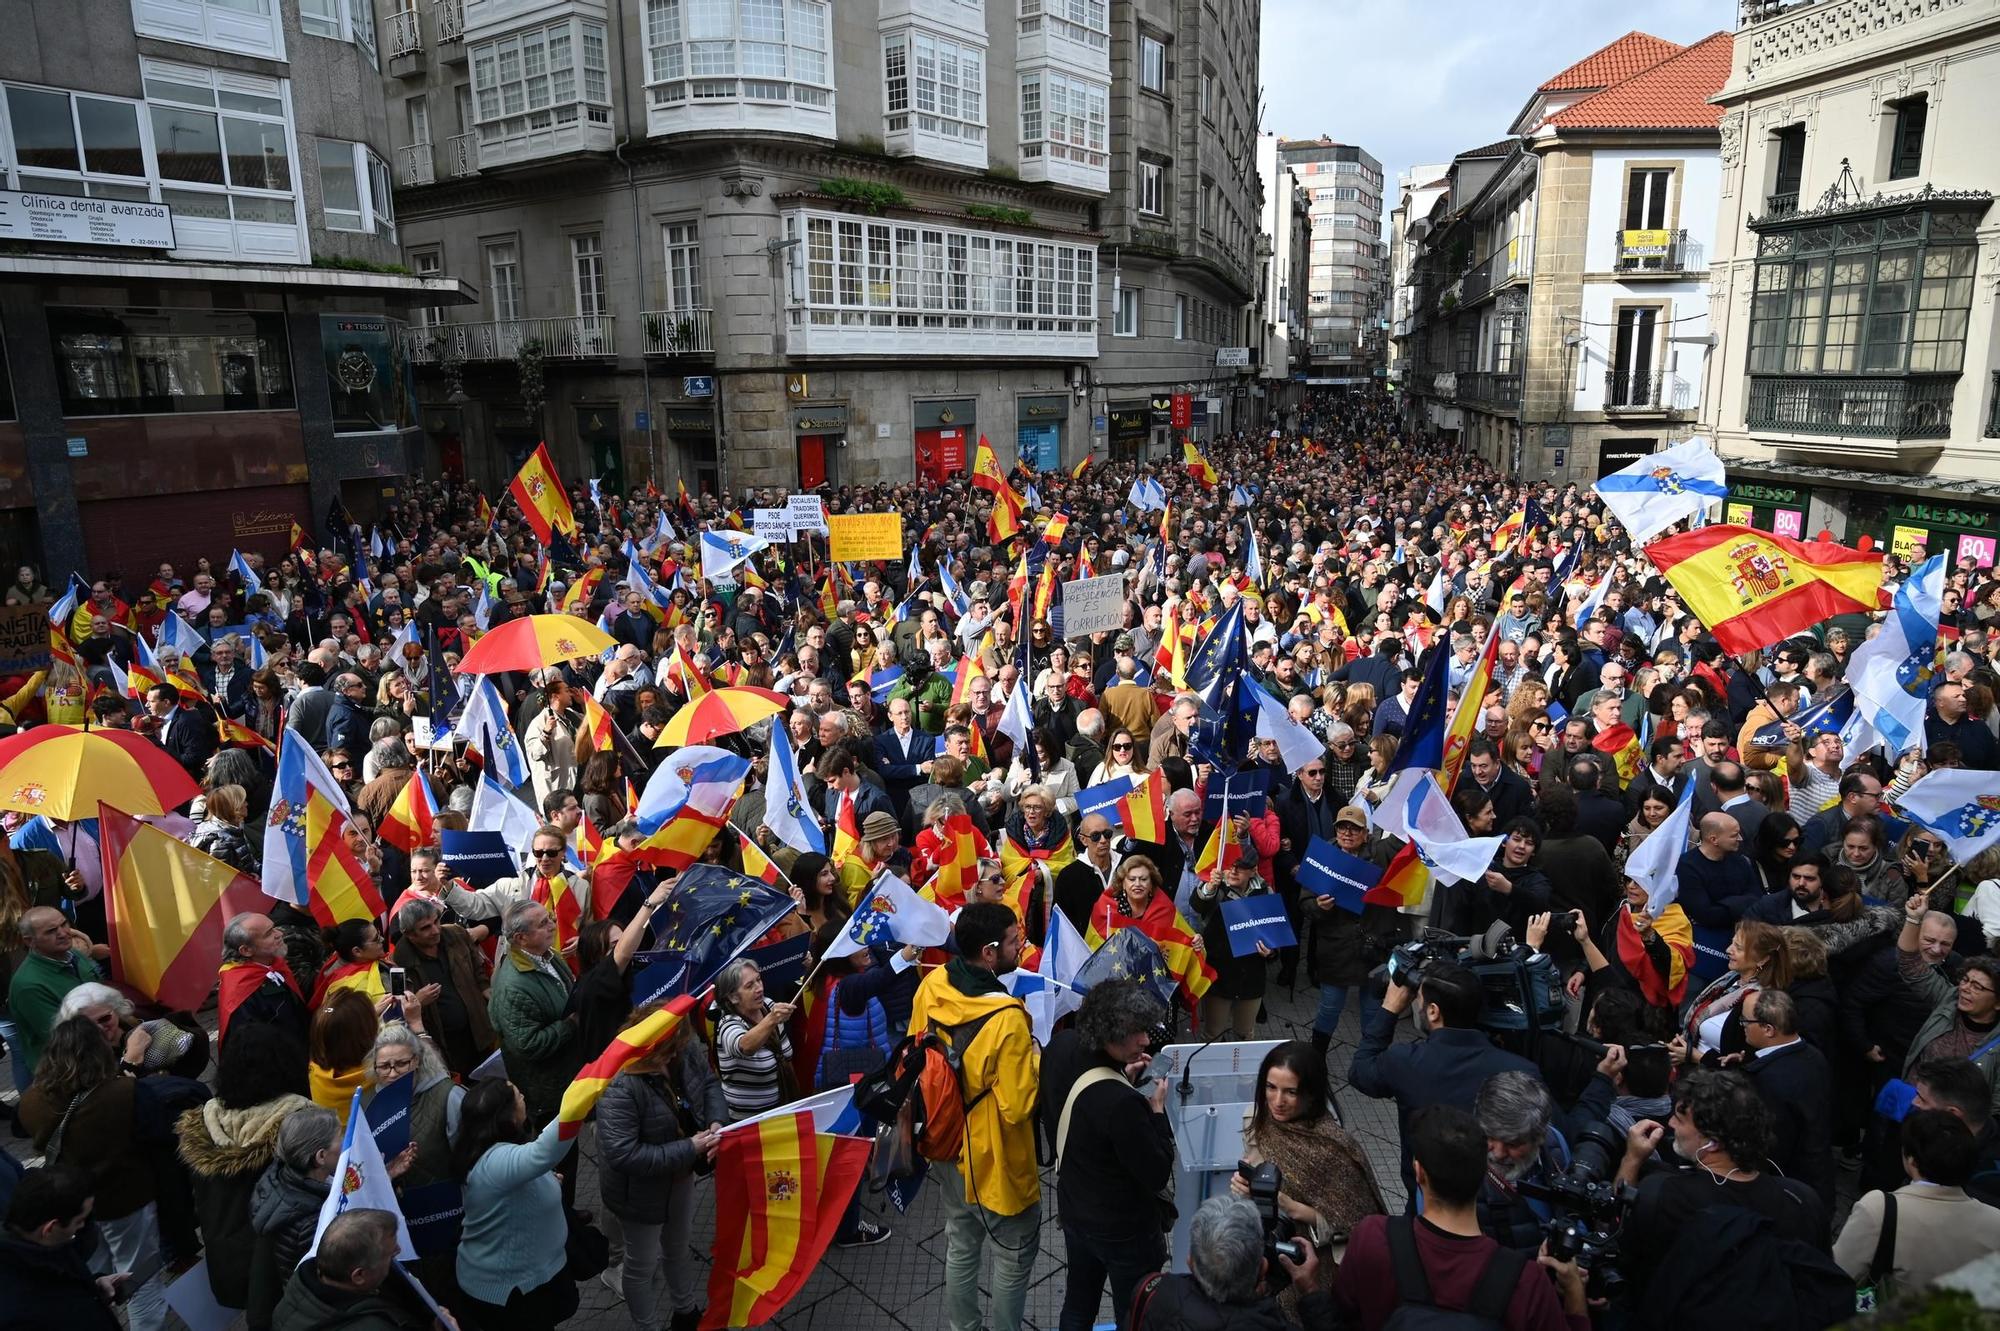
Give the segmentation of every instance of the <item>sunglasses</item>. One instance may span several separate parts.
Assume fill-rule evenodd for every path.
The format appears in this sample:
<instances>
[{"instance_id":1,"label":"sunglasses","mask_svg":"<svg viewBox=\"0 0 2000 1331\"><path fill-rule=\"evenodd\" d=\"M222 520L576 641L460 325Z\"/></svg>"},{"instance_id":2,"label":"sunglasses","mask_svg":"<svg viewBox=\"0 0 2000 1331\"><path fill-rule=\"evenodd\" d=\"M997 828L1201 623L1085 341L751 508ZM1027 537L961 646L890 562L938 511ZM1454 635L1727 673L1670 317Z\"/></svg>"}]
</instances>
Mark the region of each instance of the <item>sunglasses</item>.
<instances>
[{"instance_id":1,"label":"sunglasses","mask_svg":"<svg viewBox=\"0 0 2000 1331\"><path fill-rule=\"evenodd\" d=\"M1297 775L1308 777L1322 777L1325 773L1325 769L1321 767L1314 768L1302 769Z\"/></svg>"},{"instance_id":2,"label":"sunglasses","mask_svg":"<svg viewBox=\"0 0 2000 1331\"><path fill-rule=\"evenodd\" d=\"M548 858L560 858L564 853L561 848L551 848L549 849L537 849L533 851L533 857L537 859Z\"/></svg>"},{"instance_id":3,"label":"sunglasses","mask_svg":"<svg viewBox=\"0 0 2000 1331\"><path fill-rule=\"evenodd\" d=\"M1121 743L1115 742L1109 747L1115 752L1131 751L1134 747L1133 742L1125 742Z\"/></svg>"}]
</instances>

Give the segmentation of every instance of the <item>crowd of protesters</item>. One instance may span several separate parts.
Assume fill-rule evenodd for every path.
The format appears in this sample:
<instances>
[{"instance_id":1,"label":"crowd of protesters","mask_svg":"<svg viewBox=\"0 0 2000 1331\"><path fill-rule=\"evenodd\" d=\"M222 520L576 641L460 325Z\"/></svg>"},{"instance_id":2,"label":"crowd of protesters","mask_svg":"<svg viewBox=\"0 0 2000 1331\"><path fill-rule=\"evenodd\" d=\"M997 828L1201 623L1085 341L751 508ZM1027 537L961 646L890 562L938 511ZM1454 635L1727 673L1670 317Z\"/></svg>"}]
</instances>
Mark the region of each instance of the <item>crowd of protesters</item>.
<instances>
[{"instance_id":1,"label":"crowd of protesters","mask_svg":"<svg viewBox=\"0 0 2000 1331\"><path fill-rule=\"evenodd\" d=\"M352 803L347 838L390 910L328 931L285 903L228 922L214 1020L137 1010L109 979L101 879L73 861L75 827L25 818L0 858L15 1126L48 1163L6 1183L0 1306L106 1326L116 1296L135 1330L164 1325L164 1282L204 1253L213 1297L260 1328L427 1325L389 1275L380 1212L354 1212L302 1266L353 1094L413 1079L411 1144L390 1166L404 1192L453 1179L465 1203L457 1250L419 1263L424 1286L473 1327L554 1327L576 1313L578 1280L604 1272L639 1331L690 1331L701 1316L692 1203L726 1124L869 1070L904 1031L996 1014L965 1052L965 1156L941 1174L948 1325L1015 1331L1043 1231L1037 1132L1053 1151L1069 1280L1060 1325L1090 1327L1107 1286L1120 1326L1385 1325L1420 1264L1432 1298L1514 1328L1671 1320L1726 1301L1917 1287L2000 1241L2000 855L1953 864L1938 838L1895 817L1894 800L1927 770L1999 768L2000 581L1953 569L1924 746L1854 754L1789 720L1833 689L1873 626L1861 615L1731 659L1585 488L1502 475L1450 442L1403 426L1386 397L1317 398L1262 430L1202 444L1215 484L1169 461L1010 477L1042 511L1010 547L991 539L992 493L969 483L848 485L822 494L828 513L898 511L915 558L832 570L822 541L771 548L722 588L702 578L695 535L785 498L572 493L579 533L544 552L513 507L462 484L416 485L367 532L342 520L280 561L251 560L255 590L221 560L97 575L66 626L83 666L8 685L10 720L126 727L152 735L204 790L169 826L206 853L256 875L273 798L269 757L217 741L216 717L311 745ZM944 964L878 949L828 964L812 1006L739 961L718 976L707 1040L686 1034L618 1078L593 1127L602 1211L574 1209L578 1148L552 1129L563 1088L636 1014L627 974L672 876L632 869L610 912L562 947L533 880L557 871L582 819L629 846L667 722L706 685L775 688L790 711L732 738L754 764L730 822L783 870L821 953L857 904L841 864L787 846L764 822L770 725L786 729L816 817L854 806L862 867L922 884L939 862L945 820L969 815L983 846ZM606 626L614 652L498 679L529 765L533 871L472 890L431 845L403 853L374 834L421 764L449 831L467 828L481 763L467 748L417 743L447 669L482 631L556 605L584 578L575 613ZM1506 838L1488 873L1415 907L1348 908L1299 884L1312 840L1386 866L1400 846L1372 818L1432 653L1447 653L1454 702L1497 626L1496 665L1451 803L1469 835ZM1276 1211L1304 1241L1303 1261L1269 1259L1248 1175L1194 1215L1189 1276L1163 1279L1174 1151L1162 1083L1133 1085L1167 1030L1238 1040L1282 1038L1267 1001L1315 990L1312 1029L1261 1059L1244 1160L1280 1166ZM1170 681L1188 634L1240 605L1249 671L1324 747L1300 764L1259 743L1270 797L1234 829L1247 854L1197 882L1213 758L1192 741L1201 707ZM1172 912L1180 897L1214 981L1186 1012L1127 982L1099 985L1044 1049L999 980L1065 916L1081 935ZM1422 917L1457 936L1502 924L1563 976L1569 1058L1530 1057L1495 1040L1479 976L1440 960L1414 985L1371 978ZM1535 1195L1598 1124L1620 1138L1617 1176L1635 1187L1611 1303L1578 1262L1542 1246L1551 1207ZM1124 571L1124 627L1067 640L1016 573L1027 545L1056 579ZM1623 868L1693 786L1694 832L1679 861L1679 902L1656 913ZM1338 1113L1341 1091L1397 1101L1407 1219ZM106 686L173 611L203 638L186 674L132 701ZM1077 795L1110 779L1159 771L1171 792L1163 838L1139 842ZM1263 892L1282 899L1300 945L1231 956L1220 904ZM1018 682L1030 697L1032 758L1000 724ZM897 1241L858 1204L835 1242ZM1649 736L1635 765L1595 742L1623 727ZM35 570L21 568L9 604L53 601ZM636 542L668 606L627 581ZM1495 539L1532 497L1547 528ZM742 841L722 834L705 858L741 869ZM620 733L604 745L585 722L588 694ZM1024 892L1000 858L1006 844L1032 857ZM1143 478L1159 482L1166 511L1127 502ZM1719 1244L1756 1277L1701 1266ZM1900 1121L1876 1108L1890 1085L1908 1088ZM1335 1055L1350 995L1360 1037ZM497 1050L505 1076L473 1077Z\"/></svg>"}]
</instances>

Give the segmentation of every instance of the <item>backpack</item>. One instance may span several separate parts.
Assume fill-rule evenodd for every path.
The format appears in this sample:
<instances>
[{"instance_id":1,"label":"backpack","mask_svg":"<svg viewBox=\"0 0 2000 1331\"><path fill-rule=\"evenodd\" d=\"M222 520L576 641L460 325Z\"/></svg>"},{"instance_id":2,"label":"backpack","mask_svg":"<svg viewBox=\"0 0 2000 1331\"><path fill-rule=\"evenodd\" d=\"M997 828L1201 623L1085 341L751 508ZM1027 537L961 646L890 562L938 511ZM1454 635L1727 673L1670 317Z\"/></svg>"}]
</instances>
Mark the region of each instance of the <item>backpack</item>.
<instances>
[{"instance_id":1,"label":"backpack","mask_svg":"<svg viewBox=\"0 0 2000 1331\"><path fill-rule=\"evenodd\" d=\"M1854 1316L1855 1282L1827 1255L1803 1242L1779 1236L1768 1217L1742 1207L1718 1204L1702 1210L1681 1227L1633 1310L1633 1331L1682 1331L1691 1326L1728 1326L1733 1331L1821 1331Z\"/></svg>"},{"instance_id":2,"label":"backpack","mask_svg":"<svg viewBox=\"0 0 2000 1331\"><path fill-rule=\"evenodd\" d=\"M956 1161L962 1155L968 1112L991 1091L989 1087L968 1099L965 1093L963 1058L987 1022L1013 1008L1025 1013L1025 1007L1017 1002L990 1010L968 1022L931 1028L917 1045L922 1057L913 1099L921 1103L922 1127L914 1134L918 1151L928 1159L941 1162Z\"/></svg>"},{"instance_id":3,"label":"backpack","mask_svg":"<svg viewBox=\"0 0 2000 1331\"><path fill-rule=\"evenodd\" d=\"M1406 1216L1391 1216L1386 1223L1386 1236L1399 1300L1382 1324L1381 1331L1500 1331L1521 1275L1528 1262L1527 1253L1500 1245L1486 1262L1463 1309L1446 1308L1435 1303L1416 1243L1413 1220Z\"/></svg>"}]
</instances>

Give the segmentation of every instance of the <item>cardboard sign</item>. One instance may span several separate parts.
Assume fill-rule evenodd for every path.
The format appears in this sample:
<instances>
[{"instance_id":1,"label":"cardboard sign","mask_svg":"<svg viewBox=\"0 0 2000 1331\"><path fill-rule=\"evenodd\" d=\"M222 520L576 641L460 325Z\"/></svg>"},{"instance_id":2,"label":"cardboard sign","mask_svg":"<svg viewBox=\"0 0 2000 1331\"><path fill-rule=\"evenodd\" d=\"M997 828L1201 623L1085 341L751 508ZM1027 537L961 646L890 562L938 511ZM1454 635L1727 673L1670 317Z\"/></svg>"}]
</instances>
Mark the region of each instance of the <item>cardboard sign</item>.
<instances>
[{"instance_id":1,"label":"cardboard sign","mask_svg":"<svg viewBox=\"0 0 2000 1331\"><path fill-rule=\"evenodd\" d=\"M1221 910L1232 955L1240 958L1255 954L1260 941L1273 950L1297 945L1297 940L1288 918L1283 900L1272 893L1261 892L1244 898L1222 901Z\"/></svg>"},{"instance_id":2,"label":"cardboard sign","mask_svg":"<svg viewBox=\"0 0 2000 1331\"><path fill-rule=\"evenodd\" d=\"M790 510L785 508L757 508L752 510L752 529L755 536L775 544L787 543L793 538L793 525Z\"/></svg>"},{"instance_id":3,"label":"cardboard sign","mask_svg":"<svg viewBox=\"0 0 2000 1331\"><path fill-rule=\"evenodd\" d=\"M49 668L52 659L48 610L46 606L26 605L0 608L0 674L28 674Z\"/></svg>"},{"instance_id":4,"label":"cardboard sign","mask_svg":"<svg viewBox=\"0 0 2000 1331\"><path fill-rule=\"evenodd\" d=\"M1265 812L1272 773L1270 769L1258 767L1223 775L1219 773L1212 775L1206 788L1203 815L1204 821L1214 823L1226 816L1246 815L1252 817L1260 816Z\"/></svg>"},{"instance_id":5,"label":"cardboard sign","mask_svg":"<svg viewBox=\"0 0 2000 1331\"><path fill-rule=\"evenodd\" d=\"M823 534L827 532L826 517L822 501L819 496L813 494L789 495L786 507L791 519L791 529L795 535L808 532Z\"/></svg>"},{"instance_id":6,"label":"cardboard sign","mask_svg":"<svg viewBox=\"0 0 2000 1331\"><path fill-rule=\"evenodd\" d=\"M1123 572L1064 582L1062 586L1063 635L1070 639L1086 637L1094 633L1116 631L1123 626L1125 595Z\"/></svg>"},{"instance_id":7,"label":"cardboard sign","mask_svg":"<svg viewBox=\"0 0 2000 1331\"><path fill-rule=\"evenodd\" d=\"M445 830L439 833L441 851L446 868L453 876L462 878L475 887L483 887L517 872L517 867L503 834L496 831L477 831L461 832Z\"/></svg>"},{"instance_id":8,"label":"cardboard sign","mask_svg":"<svg viewBox=\"0 0 2000 1331\"><path fill-rule=\"evenodd\" d=\"M901 560L906 553L903 542L901 513L833 515L827 519L831 558L836 561Z\"/></svg>"},{"instance_id":9,"label":"cardboard sign","mask_svg":"<svg viewBox=\"0 0 2000 1331\"><path fill-rule=\"evenodd\" d=\"M1314 896L1332 896L1337 906L1356 914L1361 912L1365 893L1378 884L1383 873L1382 868L1348 853L1320 837L1312 837L1296 870L1296 878L1302 891Z\"/></svg>"}]
</instances>

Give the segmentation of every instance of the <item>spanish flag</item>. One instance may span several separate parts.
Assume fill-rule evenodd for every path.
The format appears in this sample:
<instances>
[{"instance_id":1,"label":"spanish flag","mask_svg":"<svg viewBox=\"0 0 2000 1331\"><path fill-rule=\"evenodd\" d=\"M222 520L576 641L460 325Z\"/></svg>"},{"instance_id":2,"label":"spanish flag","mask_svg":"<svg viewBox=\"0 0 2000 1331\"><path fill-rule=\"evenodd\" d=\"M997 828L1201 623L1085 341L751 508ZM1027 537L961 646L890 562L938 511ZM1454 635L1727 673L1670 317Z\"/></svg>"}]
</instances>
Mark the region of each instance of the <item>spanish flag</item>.
<instances>
[{"instance_id":1,"label":"spanish flag","mask_svg":"<svg viewBox=\"0 0 2000 1331\"><path fill-rule=\"evenodd\" d=\"M1642 550L1679 593L1685 606L1707 626L1725 652L1737 654L1768 646L1840 614L1872 611L1890 604L1881 589L1883 561L1881 552L1865 553L1829 542L1803 542L1737 525L1724 524L1704 527L1653 541Z\"/></svg>"},{"instance_id":2,"label":"spanish flag","mask_svg":"<svg viewBox=\"0 0 2000 1331\"><path fill-rule=\"evenodd\" d=\"M1220 870L1243 862L1246 858L1255 861L1255 849L1237 838L1233 818L1226 816L1218 820L1208 840L1199 854L1193 870L1197 878L1208 881Z\"/></svg>"},{"instance_id":3,"label":"spanish flag","mask_svg":"<svg viewBox=\"0 0 2000 1331\"><path fill-rule=\"evenodd\" d=\"M949 816L943 827L938 868L930 882L921 889L919 895L951 910L962 904L977 879L981 839L969 815L961 813Z\"/></svg>"},{"instance_id":4,"label":"spanish flag","mask_svg":"<svg viewBox=\"0 0 2000 1331\"><path fill-rule=\"evenodd\" d=\"M1053 546L1059 546L1064 538L1069 522L1068 514L1058 512L1048 522L1042 536L1044 543Z\"/></svg>"},{"instance_id":5,"label":"spanish flag","mask_svg":"<svg viewBox=\"0 0 2000 1331\"><path fill-rule=\"evenodd\" d=\"M1379 881L1364 894L1364 904L1384 904L1415 909L1421 905L1431 883L1431 873L1417 854L1413 844L1407 842L1396 851Z\"/></svg>"},{"instance_id":6,"label":"spanish flag","mask_svg":"<svg viewBox=\"0 0 2000 1331\"><path fill-rule=\"evenodd\" d=\"M701 1331L761 1325L773 1319L808 1280L836 1233L841 1217L862 1179L872 1145L871 1139L817 1133L812 1112L802 1112L765 1119L724 1131L716 1168L716 1238Z\"/></svg>"},{"instance_id":7,"label":"spanish flag","mask_svg":"<svg viewBox=\"0 0 2000 1331\"><path fill-rule=\"evenodd\" d=\"M954 706L969 701L971 680L988 675L979 654L962 655L958 664L948 705Z\"/></svg>"},{"instance_id":8,"label":"spanish flag","mask_svg":"<svg viewBox=\"0 0 2000 1331\"><path fill-rule=\"evenodd\" d=\"M1158 532L1162 541L1171 540L1171 528L1172 522L1171 499L1162 506L1162 517L1159 525Z\"/></svg>"},{"instance_id":9,"label":"spanish flag","mask_svg":"<svg viewBox=\"0 0 2000 1331\"><path fill-rule=\"evenodd\" d=\"M697 996L683 994L672 999L660 1009L621 1031L604 1051L582 1069L561 1096L558 1136L565 1141L575 1137L614 1077L631 1063L643 1058L667 1039L696 1006Z\"/></svg>"},{"instance_id":10,"label":"spanish flag","mask_svg":"<svg viewBox=\"0 0 2000 1331\"><path fill-rule=\"evenodd\" d=\"M147 645L142 634L135 634L132 640L134 657L125 675L127 696L143 702L152 688L165 681L168 677L152 650Z\"/></svg>"},{"instance_id":11,"label":"spanish flag","mask_svg":"<svg viewBox=\"0 0 2000 1331\"><path fill-rule=\"evenodd\" d=\"M1480 725L1497 655L1499 625L1496 618L1478 662L1461 692L1459 701L1446 729L1439 780L1440 787L1448 793L1452 791L1462 769L1471 738Z\"/></svg>"},{"instance_id":12,"label":"spanish flag","mask_svg":"<svg viewBox=\"0 0 2000 1331\"><path fill-rule=\"evenodd\" d=\"M252 728L218 713L216 718L219 742L224 746L257 749L267 752L276 757L277 745Z\"/></svg>"},{"instance_id":13,"label":"spanish flag","mask_svg":"<svg viewBox=\"0 0 2000 1331\"><path fill-rule=\"evenodd\" d=\"M1021 530L1021 515L1026 504L1012 489L1003 483L1001 489L995 492L995 499L987 524L990 541L997 545L1011 538Z\"/></svg>"},{"instance_id":14,"label":"spanish flag","mask_svg":"<svg viewBox=\"0 0 2000 1331\"><path fill-rule=\"evenodd\" d=\"M545 443L539 443L510 484L509 491L521 508L524 517L543 545L549 545L556 530L572 536L578 531L567 494L563 487Z\"/></svg>"},{"instance_id":15,"label":"spanish flag","mask_svg":"<svg viewBox=\"0 0 2000 1331\"><path fill-rule=\"evenodd\" d=\"M997 457L987 438L981 434L976 446L971 477L973 486L987 490L997 496L1005 492L1011 493L1011 487L997 461Z\"/></svg>"},{"instance_id":16,"label":"spanish flag","mask_svg":"<svg viewBox=\"0 0 2000 1331\"><path fill-rule=\"evenodd\" d=\"M584 906L580 895L563 874L552 878L537 874L532 885L530 898L548 909L556 926L552 945L560 955L566 947L572 950L566 960L574 972L578 965L572 946L577 939L584 919Z\"/></svg>"},{"instance_id":17,"label":"spanish flag","mask_svg":"<svg viewBox=\"0 0 2000 1331\"><path fill-rule=\"evenodd\" d=\"M582 616L592 601L596 587L604 575L603 567L594 567L584 572L565 589L560 601L560 609L565 613Z\"/></svg>"},{"instance_id":18,"label":"spanish flag","mask_svg":"<svg viewBox=\"0 0 2000 1331\"><path fill-rule=\"evenodd\" d=\"M605 837L587 813L581 816L578 825L571 834L570 844L585 864L594 868L607 857Z\"/></svg>"},{"instance_id":19,"label":"spanish flag","mask_svg":"<svg viewBox=\"0 0 2000 1331\"><path fill-rule=\"evenodd\" d=\"M1630 725L1620 722L1595 736L1592 741L1593 748L1613 762L1621 786L1628 785L1637 774L1643 760L1643 750L1638 735Z\"/></svg>"},{"instance_id":20,"label":"spanish flag","mask_svg":"<svg viewBox=\"0 0 2000 1331\"><path fill-rule=\"evenodd\" d=\"M1216 973L1194 946L1196 936L1190 925L1169 900L1162 900L1143 917L1118 917L1111 921L1119 927L1136 928L1158 946L1164 962L1193 1009L1215 980ZM1104 943L1109 934L1099 928L1099 922L1104 916L1094 908L1085 928L1084 942L1092 952Z\"/></svg>"},{"instance_id":21,"label":"spanish flag","mask_svg":"<svg viewBox=\"0 0 2000 1331\"><path fill-rule=\"evenodd\" d=\"M633 856L641 864L671 867L678 872L686 869L700 858L726 821L727 811L715 819L697 810L683 808L631 851Z\"/></svg>"},{"instance_id":22,"label":"spanish flag","mask_svg":"<svg viewBox=\"0 0 2000 1331\"><path fill-rule=\"evenodd\" d=\"M375 919L384 913L385 905L376 886L343 839L347 819L310 781L307 786L305 839L310 912L324 929L350 919Z\"/></svg>"},{"instance_id":23,"label":"spanish flag","mask_svg":"<svg viewBox=\"0 0 2000 1331\"><path fill-rule=\"evenodd\" d=\"M437 840L435 822L437 807L423 770L419 768L414 771L385 814L378 830L379 837L407 854L422 846L433 845Z\"/></svg>"},{"instance_id":24,"label":"spanish flag","mask_svg":"<svg viewBox=\"0 0 2000 1331\"><path fill-rule=\"evenodd\" d=\"M783 887L787 885L783 874L776 863L748 836L736 828L736 835L739 842L744 875L774 887Z\"/></svg>"},{"instance_id":25,"label":"spanish flag","mask_svg":"<svg viewBox=\"0 0 2000 1331\"><path fill-rule=\"evenodd\" d=\"M1164 845L1168 830L1167 811L1167 778L1161 769L1153 769L1145 779L1119 799L1116 806L1117 815L1130 837L1135 840Z\"/></svg>"},{"instance_id":26,"label":"spanish flag","mask_svg":"<svg viewBox=\"0 0 2000 1331\"><path fill-rule=\"evenodd\" d=\"M263 910L270 904L257 879L196 850L163 831L107 806L99 805L99 841L112 975L123 985L170 1009L193 1011L216 983L215 959L221 950L223 928L237 914Z\"/></svg>"},{"instance_id":27,"label":"spanish flag","mask_svg":"<svg viewBox=\"0 0 2000 1331\"><path fill-rule=\"evenodd\" d=\"M494 516L491 504L482 492L478 497L475 508L475 516L478 523L483 527L490 529L494 521Z\"/></svg>"},{"instance_id":28,"label":"spanish flag","mask_svg":"<svg viewBox=\"0 0 2000 1331\"><path fill-rule=\"evenodd\" d=\"M291 525L288 550L295 552L307 549L309 542L308 535L306 531L298 521L294 520Z\"/></svg>"},{"instance_id":29,"label":"spanish flag","mask_svg":"<svg viewBox=\"0 0 2000 1331\"><path fill-rule=\"evenodd\" d=\"M1211 486L1218 484L1218 476L1214 468L1197 449L1192 441L1183 439L1184 465L1190 476L1201 483Z\"/></svg>"},{"instance_id":30,"label":"spanish flag","mask_svg":"<svg viewBox=\"0 0 2000 1331\"><path fill-rule=\"evenodd\" d=\"M1491 547L1496 554L1504 553L1522 532L1526 522L1526 513L1523 509L1517 511L1502 522L1492 536Z\"/></svg>"},{"instance_id":31,"label":"spanish flag","mask_svg":"<svg viewBox=\"0 0 2000 1331\"><path fill-rule=\"evenodd\" d=\"M1071 471L1072 479L1081 479L1086 473L1093 459L1091 455L1086 454Z\"/></svg>"},{"instance_id":32,"label":"spanish flag","mask_svg":"<svg viewBox=\"0 0 2000 1331\"><path fill-rule=\"evenodd\" d=\"M999 855L1008 891L1009 903L1015 909L1016 917L1025 923L1029 920L1028 910L1032 889L1031 865L1039 863L1045 866L1052 879L1077 858L1073 838L1066 834L1056 846L1033 850L1022 847L1012 835L1003 833L1000 838Z\"/></svg>"}]
</instances>

